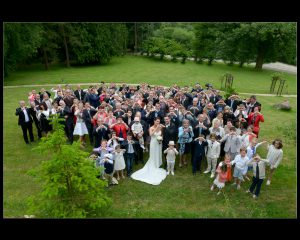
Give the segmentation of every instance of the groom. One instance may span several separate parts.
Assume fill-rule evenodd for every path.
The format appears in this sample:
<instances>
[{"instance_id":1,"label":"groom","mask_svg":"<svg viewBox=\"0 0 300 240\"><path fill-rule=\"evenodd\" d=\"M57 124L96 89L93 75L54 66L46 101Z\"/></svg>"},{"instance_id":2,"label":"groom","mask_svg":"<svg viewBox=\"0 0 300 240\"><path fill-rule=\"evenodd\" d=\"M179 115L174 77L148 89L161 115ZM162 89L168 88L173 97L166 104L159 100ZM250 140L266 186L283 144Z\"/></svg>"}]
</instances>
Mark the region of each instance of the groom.
<instances>
[{"instance_id":1,"label":"groom","mask_svg":"<svg viewBox=\"0 0 300 240\"><path fill-rule=\"evenodd\" d=\"M164 119L165 124L165 128L162 129L163 140L162 144L162 151L166 150L168 147L169 141L174 141L175 145L177 141L178 132L178 128L175 125L175 124L171 122L171 120L169 116L165 116ZM162 159L164 159L163 163L164 169L167 165L167 163L165 157Z\"/></svg>"}]
</instances>

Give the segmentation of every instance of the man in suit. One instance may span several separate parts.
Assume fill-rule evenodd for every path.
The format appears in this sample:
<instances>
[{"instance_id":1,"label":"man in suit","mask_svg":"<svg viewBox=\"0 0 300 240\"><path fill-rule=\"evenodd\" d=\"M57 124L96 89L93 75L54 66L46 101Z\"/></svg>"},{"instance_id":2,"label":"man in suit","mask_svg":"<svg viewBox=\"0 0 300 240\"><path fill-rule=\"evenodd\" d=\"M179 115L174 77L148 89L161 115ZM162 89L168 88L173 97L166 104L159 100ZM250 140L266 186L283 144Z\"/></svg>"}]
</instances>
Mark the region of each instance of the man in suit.
<instances>
[{"instance_id":1,"label":"man in suit","mask_svg":"<svg viewBox=\"0 0 300 240\"><path fill-rule=\"evenodd\" d=\"M161 123L164 124L163 121L164 115L163 111L161 111L160 107L161 107L159 102L158 101L155 105L155 107L152 111L151 109L151 112L148 117L149 118L149 122L151 126L154 124L154 120L157 116L158 117L161 119Z\"/></svg>"},{"instance_id":2,"label":"man in suit","mask_svg":"<svg viewBox=\"0 0 300 240\"><path fill-rule=\"evenodd\" d=\"M225 100L226 105L230 107L232 110L232 112L235 112L239 103L238 99L237 101L238 97L237 95L233 95L229 97Z\"/></svg>"},{"instance_id":3,"label":"man in suit","mask_svg":"<svg viewBox=\"0 0 300 240\"><path fill-rule=\"evenodd\" d=\"M189 106L187 110L191 112L191 114L192 112L194 116L197 117L199 113L201 113L202 110L198 103L199 103L199 99L196 97L194 98L193 99L193 104Z\"/></svg>"},{"instance_id":4,"label":"man in suit","mask_svg":"<svg viewBox=\"0 0 300 240\"><path fill-rule=\"evenodd\" d=\"M34 138L32 130L32 123L33 121L31 116L32 112L31 114L32 109L25 106L25 100L24 102L23 100L19 102L20 106L20 107L16 109L16 111L15 115L18 116L19 116L18 123L21 127L23 132L23 137L26 144L29 144L27 133L27 131L29 132L30 140L32 143L34 140Z\"/></svg>"},{"instance_id":5,"label":"man in suit","mask_svg":"<svg viewBox=\"0 0 300 240\"><path fill-rule=\"evenodd\" d=\"M46 93L47 93L49 99L51 97L51 93L45 90L45 88L42 88L40 92L39 93L41 99L43 100L45 92Z\"/></svg>"},{"instance_id":6,"label":"man in suit","mask_svg":"<svg viewBox=\"0 0 300 240\"><path fill-rule=\"evenodd\" d=\"M170 121L177 127L175 128L179 128L179 124L178 113L177 115L173 106L169 106L169 113L167 114L170 118Z\"/></svg>"},{"instance_id":7,"label":"man in suit","mask_svg":"<svg viewBox=\"0 0 300 240\"><path fill-rule=\"evenodd\" d=\"M175 125L175 124L171 122L171 120L169 116L165 116L164 118L165 126L162 130L163 139L162 144L162 151L166 150L168 147L169 141L174 141L175 145L177 143L178 129ZM165 167L167 164L165 160L164 165Z\"/></svg>"},{"instance_id":8,"label":"man in suit","mask_svg":"<svg viewBox=\"0 0 300 240\"><path fill-rule=\"evenodd\" d=\"M186 108L184 109L188 109L189 106L192 105L193 98L192 94L186 92L185 91L180 99L181 104Z\"/></svg>"},{"instance_id":9,"label":"man in suit","mask_svg":"<svg viewBox=\"0 0 300 240\"><path fill-rule=\"evenodd\" d=\"M204 116L203 114L199 114L198 117L198 121L197 121L193 130L195 139L199 137L200 135L204 135L205 139L206 137L206 136L210 134L209 130L209 126L204 122Z\"/></svg>"},{"instance_id":10,"label":"man in suit","mask_svg":"<svg viewBox=\"0 0 300 240\"><path fill-rule=\"evenodd\" d=\"M67 136L70 143L72 144L73 142L73 138L74 124L74 120L72 116L72 112L70 108L71 107L66 106L65 102L62 100L60 100L59 105L60 105L59 109L57 113L61 114L60 115L60 117L65 118L66 121L64 122L65 128L65 132Z\"/></svg>"},{"instance_id":11,"label":"man in suit","mask_svg":"<svg viewBox=\"0 0 300 240\"><path fill-rule=\"evenodd\" d=\"M103 119L101 118L97 120L97 124L93 129L93 134L95 137L95 148L98 148L100 145L102 140L108 140L109 138L108 133L110 132L109 127L105 124L103 123Z\"/></svg>"},{"instance_id":12,"label":"man in suit","mask_svg":"<svg viewBox=\"0 0 300 240\"><path fill-rule=\"evenodd\" d=\"M83 101L85 94L86 93L82 90L80 85L77 85L77 90L74 91L74 93L77 99L81 101Z\"/></svg>"},{"instance_id":13,"label":"man in suit","mask_svg":"<svg viewBox=\"0 0 300 240\"><path fill-rule=\"evenodd\" d=\"M58 90L57 92L57 96L54 100L54 102L57 102L58 106L61 99L62 101L63 99L63 95L61 90Z\"/></svg>"},{"instance_id":14,"label":"man in suit","mask_svg":"<svg viewBox=\"0 0 300 240\"><path fill-rule=\"evenodd\" d=\"M42 133L40 124L38 119L37 118L37 110L39 110L39 105L36 105L35 102L31 102L31 109L30 113L32 117L38 132L38 137L39 139L42 138ZM39 96L38 94L35 96Z\"/></svg>"},{"instance_id":15,"label":"man in suit","mask_svg":"<svg viewBox=\"0 0 300 240\"><path fill-rule=\"evenodd\" d=\"M200 134L192 143L192 171L193 175L196 175L196 171L200 171L201 167L201 163L203 158L205 157L205 147L209 145L205 139L204 135Z\"/></svg>"},{"instance_id":16,"label":"man in suit","mask_svg":"<svg viewBox=\"0 0 300 240\"><path fill-rule=\"evenodd\" d=\"M63 102L64 101L66 106L70 108L71 108L71 107L73 104L74 97L71 95L71 90L67 89L65 92L66 96L63 98Z\"/></svg>"},{"instance_id":17,"label":"man in suit","mask_svg":"<svg viewBox=\"0 0 300 240\"><path fill-rule=\"evenodd\" d=\"M220 141L220 143L224 142L225 140L224 152L229 155L231 156L231 161L234 160L235 156L239 153L241 146L242 143L241 136L237 135L236 132L236 128L234 127L230 127L230 133L225 135Z\"/></svg>"},{"instance_id":18,"label":"man in suit","mask_svg":"<svg viewBox=\"0 0 300 240\"><path fill-rule=\"evenodd\" d=\"M251 112L254 112L254 108L257 107L258 107L260 113L261 109L261 105L258 101L257 103L256 96L254 95L252 95L248 101L246 103L247 112L248 116Z\"/></svg>"},{"instance_id":19,"label":"man in suit","mask_svg":"<svg viewBox=\"0 0 300 240\"><path fill-rule=\"evenodd\" d=\"M85 110L84 108L82 117L85 123L88 130L90 142L90 143L92 146L94 142L93 139L93 127L92 120L94 115L96 114L97 110L91 107L89 102L86 102L85 105Z\"/></svg>"}]
</instances>

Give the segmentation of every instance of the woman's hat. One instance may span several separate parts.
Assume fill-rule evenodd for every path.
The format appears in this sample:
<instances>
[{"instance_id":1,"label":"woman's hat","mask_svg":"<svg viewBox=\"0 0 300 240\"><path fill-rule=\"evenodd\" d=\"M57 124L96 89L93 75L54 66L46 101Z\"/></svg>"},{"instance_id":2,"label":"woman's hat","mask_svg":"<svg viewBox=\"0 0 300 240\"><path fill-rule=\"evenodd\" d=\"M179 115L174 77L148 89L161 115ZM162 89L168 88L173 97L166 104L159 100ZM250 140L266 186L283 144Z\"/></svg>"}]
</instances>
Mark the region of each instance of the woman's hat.
<instances>
[{"instance_id":1,"label":"woman's hat","mask_svg":"<svg viewBox=\"0 0 300 240\"><path fill-rule=\"evenodd\" d=\"M175 145L174 141L169 141L169 144L167 145L173 145L174 146Z\"/></svg>"}]
</instances>

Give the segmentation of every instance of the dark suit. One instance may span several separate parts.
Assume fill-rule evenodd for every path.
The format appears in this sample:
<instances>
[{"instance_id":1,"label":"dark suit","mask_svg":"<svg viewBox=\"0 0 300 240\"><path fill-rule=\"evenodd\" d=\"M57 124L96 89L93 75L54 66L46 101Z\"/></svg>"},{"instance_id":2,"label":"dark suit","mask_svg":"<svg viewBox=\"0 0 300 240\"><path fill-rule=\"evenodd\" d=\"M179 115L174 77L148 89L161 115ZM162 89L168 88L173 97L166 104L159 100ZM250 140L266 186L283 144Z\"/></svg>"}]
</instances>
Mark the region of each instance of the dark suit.
<instances>
[{"instance_id":1,"label":"dark suit","mask_svg":"<svg viewBox=\"0 0 300 240\"><path fill-rule=\"evenodd\" d=\"M90 143L92 146L94 142L93 139L94 139L93 134L93 124L91 122L92 119L95 114L96 114L97 110L90 108L90 114L86 108L85 110L84 108L82 117L85 123L88 130L90 142Z\"/></svg>"},{"instance_id":2,"label":"dark suit","mask_svg":"<svg viewBox=\"0 0 300 240\"><path fill-rule=\"evenodd\" d=\"M164 112L162 111L158 111L154 110L156 111L151 112L148 117L148 123L152 126L154 123L154 119L157 117L159 117L161 121L160 121L162 125L164 122Z\"/></svg>"},{"instance_id":3,"label":"dark suit","mask_svg":"<svg viewBox=\"0 0 300 240\"><path fill-rule=\"evenodd\" d=\"M132 144L134 152L135 153L128 153L129 146L128 141L126 138L121 144L121 147L126 150L125 154L124 154L126 165L127 176L131 176L130 175L132 171L133 165L133 161L135 160L136 146L137 146L139 142L138 141L134 141L134 144Z\"/></svg>"},{"instance_id":4,"label":"dark suit","mask_svg":"<svg viewBox=\"0 0 300 240\"><path fill-rule=\"evenodd\" d=\"M40 96L40 99L43 100L43 94L46 93L47 93L50 99L51 93L47 91L46 91L43 93L39 92Z\"/></svg>"},{"instance_id":5,"label":"dark suit","mask_svg":"<svg viewBox=\"0 0 300 240\"><path fill-rule=\"evenodd\" d=\"M186 96L184 100L180 102L182 103L182 105L186 108L184 109L188 109L189 106L192 105L193 97L191 94L187 93L183 94Z\"/></svg>"},{"instance_id":6,"label":"dark suit","mask_svg":"<svg viewBox=\"0 0 300 240\"><path fill-rule=\"evenodd\" d=\"M261 104L259 102L255 102L252 108L251 106L249 110L247 113L248 115L252 112L254 112L254 108L257 107L258 107L259 111L261 111Z\"/></svg>"},{"instance_id":7,"label":"dark suit","mask_svg":"<svg viewBox=\"0 0 300 240\"><path fill-rule=\"evenodd\" d=\"M74 93L75 95L78 100L82 100L83 101L84 100L85 92L81 89L79 90L75 90Z\"/></svg>"},{"instance_id":8,"label":"dark suit","mask_svg":"<svg viewBox=\"0 0 300 240\"><path fill-rule=\"evenodd\" d=\"M195 138L199 137L200 134L203 134L206 139L206 136L210 134L209 130L209 126L207 126L207 123L206 125L204 121L203 123L206 128L207 129L201 128L199 128L199 121L197 121L195 127L193 129L194 134L194 138Z\"/></svg>"},{"instance_id":9,"label":"dark suit","mask_svg":"<svg viewBox=\"0 0 300 240\"><path fill-rule=\"evenodd\" d=\"M30 113L32 117L38 132L38 137L41 138L42 136L42 134L41 127L36 115L36 111L32 106L31 109Z\"/></svg>"},{"instance_id":10,"label":"dark suit","mask_svg":"<svg viewBox=\"0 0 300 240\"><path fill-rule=\"evenodd\" d=\"M178 133L178 128L174 125L176 124L171 123L169 126L162 129L163 140L162 143L162 149L163 151L168 148L169 141L174 141L175 145L177 143Z\"/></svg>"},{"instance_id":11,"label":"dark suit","mask_svg":"<svg viewBox=\"0 0 300 240\"><path fill-rule=\"evenodd\" d=\"M225 101L226 105L227 105L232 108L232 111L235 112L235 110L236 110L239 103L239 101L238 100L226 99Z\"/></svg>"},{"instance_id":12,"label":"dark suit","mask_svg":"<svg viewBox=\"0 0 300 240\"><path fill-rule=\"evenodd\" d=\"M73 143L73 138L74 124L74 120L73 115L71 109L67 106L65 106L64 109L59 111L60 117L65 119L65 121L63 123L65 127L65 132L68 138L70 143Z\"/></svg>"},{"instance_id":13,"label":"dark suit","mask_svg":"<svg viewBox=\"0 0 300 240\"><path fill-rule=\"evenodd\" d=\"M25 119L25 115L22 109L20 107L16 109L16 111L15 115L18 116L19 116L18 123L21 127L22 128L24 141L28 144L29 143L27 134L27 130L28 130L30 138L30 141L33 142L34 140L34 138L32 130L32 123L33 121L31 116L32 114L32 109L30 108L25 107L29 119L30 120L26 122Z\"/></svg>"},{"instance_id":14,"label":"dark suit","mask_svg":"<svg viewBox=\"0 0 300 240\"><path fill-rule=\"evenodd\" d=\"M201 162L205 155L205 146L209 145L208 144L207 141L203 141L200 145L200 141L198 140L192 142L192 171L194 175L198 169L199 172L201 168Z\"/></svg>"},{"instance_id":15,"label":"dark suit","mask_svg":"<svg viewBox=\"0 0 300 240\"><path fill-rule=\"evenodd\" d=\"M104 140L109 140L109 135L108 137L109 130L108 126L104 124L103 124L106 128L107 129L103 128L102 128L97 131L95 130L100 126L96 125L93 129L93 134L95 137L95 143L94 147L97 148L101 145L101 141Z\"/></svg>"}]
</instances>

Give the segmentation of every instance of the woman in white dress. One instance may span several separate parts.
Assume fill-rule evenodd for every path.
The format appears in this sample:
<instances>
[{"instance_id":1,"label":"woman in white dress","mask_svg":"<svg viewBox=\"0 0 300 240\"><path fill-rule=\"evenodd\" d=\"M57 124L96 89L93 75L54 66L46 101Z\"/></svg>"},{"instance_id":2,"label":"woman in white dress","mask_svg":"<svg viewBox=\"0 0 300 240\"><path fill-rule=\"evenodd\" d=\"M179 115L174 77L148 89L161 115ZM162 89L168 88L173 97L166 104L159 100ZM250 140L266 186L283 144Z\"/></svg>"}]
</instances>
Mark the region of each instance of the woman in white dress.
<instances>
[{"instance_id":1,"label":"woman in white dress","mask_svg":"<svg viewBox=\"0 0 300 240\"><path fill-rule=\"evenodd\" d=\"M160 119L156 118L154 122L154 125L149 129L149 133L151 137L150 145L149 158L147 162L143 168L135 172L131 175L131 178L148 183L149 184L155 185L159 185L166 177L166 170L159 168L161 166L162 162L162 129L163 125L160 124Z\"/></svg>"},{"instance_id":2,"label":"woman in white dress","mask_svg":"<svg viewBox=\"0 0 300 240\"><path fill-rule=\"evenodd\" d=\"M80 141L82 145L85 145L85 139L84 141L85 134L88 134L88 131L85 123L82 117L83 111L83 103L79 103L77 108L76 106L75 108L75 112L74 114L76 117L77 118L76 123L74 130L73 135L79 135L80 137Z\"/></svg>"}]
</instances>

